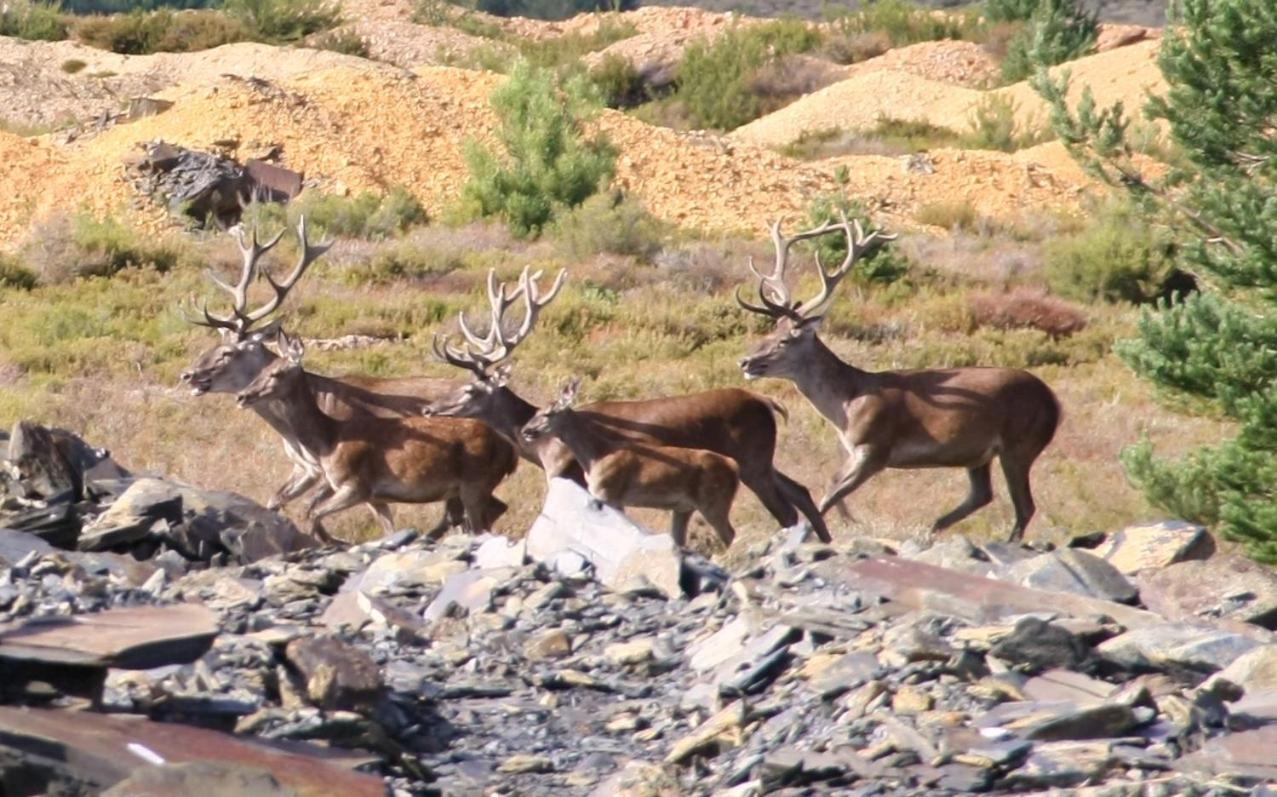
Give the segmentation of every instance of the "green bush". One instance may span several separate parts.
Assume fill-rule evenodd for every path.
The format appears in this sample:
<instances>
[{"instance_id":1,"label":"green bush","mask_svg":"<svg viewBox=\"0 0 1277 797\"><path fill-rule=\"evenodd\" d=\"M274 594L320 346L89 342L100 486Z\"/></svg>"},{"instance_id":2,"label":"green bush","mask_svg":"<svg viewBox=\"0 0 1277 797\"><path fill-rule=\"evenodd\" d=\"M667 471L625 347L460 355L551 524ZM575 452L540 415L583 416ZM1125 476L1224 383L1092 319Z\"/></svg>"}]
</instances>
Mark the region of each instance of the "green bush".
<instances>
[{"instance_id":1,"label":"green bush","mask_svg":"<svg viewBox=\"0 0 1277 797\"><path fill-rule=\"evenodd\" d=\"M226 0L223 7L229 15L240 22L262 40L273 43L294 42L299 41L310 35L331 29L341 22L339 8L328 0Z\"/></svg>"},{"instance_id":2,"label":"green bush","mask_svg":"<svg viewBox=\"0 0 1277 797\"><path fill-rule=\"evenodd\" d=\"M627 108L637 106L651 99L647 86L642 77L629 59L612 53L605 56L588 74L590 80L600 95L605 105L612 108Z\"/></svg>"},{"instance_id":3,"label":"green bush","mask_svg":"<svg viewBox=\"0 0 1277 797\"><path fill-rule=\"evenodd\" d=\"M946 39L970 39L979 35L979 17L973 13L960 16L953 14L937 15L931 9L918 6L906 0L872 0L854 12L841 15L834 19L835 29L841 37L849 37L861 34L880 32L886 35L892 45L899 46L926 41Z\"/></svg>"},{"instance_id":4,"label":"green bush","mask_svg":"<svg viewBox=\"0 0 1277 797\"><path fill-rule=\"evenodd\" d=\"M898 249L888 244L877 248L857 261L853 268L852 279L863 284L887 285L900 281L909 271L909 260ZM808 210L807 223L813 228L839 218L839 214L845 214L849 220L859 222L866 234L876 229L859 203L843 194L831 194L815 198ZM822 263L829 267L842 262L847 253L846 237L840 232L823 236L812 243Z\"/></svg>"},{"instance_id":5,"label":"green bush","mask_svg":"<svg viewBox=\"0 0 1277 797\"><path fill-rule=\"evenodd\" d=\"M352 29L331 31L321 36L314 41L315 48L367 59L371 57L367 42Z\"/></svg>"},{"instance_id":6,"label":"green bush","mask_svg":"<svg viewBox=\"0 0 1277 797\"><path fill-rule=\"evenodd\" d=\"M1145 303L1167 296L1170 288L1181 280L1174 266L1175 248L1169 237L1143 220L1127 206L1114 206L1100 209L1095 219L1081 231L1056 239L1047 245L1046 276L1053 292L1064 297L1086 302L1098 301Z\"/></svg>"},{"instance_id":7,"label":"green bush","mask_svg":"<svg viewBox=\"0 0 1277 797\"><path fill-rule=\"evenodd\" d=\"M317 231L330 236L376 240L397 236L413 226L425 223L428 216L419 201L405 188L396 186L383 195L368 191L349 197L306 192L289 207L288 215L294 222L302 214Z\"/></svg>"},{"instance_id":8,"label":"green bush","mask_svg":"<svg viewBox=\"0 0 1277 797\"><path fill-rule=\"evenodd\" d=\"M465 268L466 262L462 252L443 250L404 239L379 247L372 255L364 266L346 271L346 281L355 285L373 284L384 284L404 280L419 280L424 278L441 276Z\"/></svg>"},{"instance_id":9,"label":"green bush","mask_svg":"<svg viewBox=\"0 0 1277 797\"><path fill-rule=\"evenodd\" d=\"M166 9L149 12L136 11L128 14L84 18L77 23L75 29L76 37L85 44L120 54L145 54L159 52L192 52L204 50L230 43L252 39L252 33L240 22L218 11L187 11L179 13Z\"/></svg>"},{"instance_id":10,"label":"green bush","mask_svg":"<svg viewBox=\"0 0 1277 797\"><path fill-rule=\"evenodd\" d=\"M182 263L194 261L191 249L180 241L172 238L155 239L112 218L99 219L85 213L71 217L57 217L39 226L36 233L22 252L23 257L34 269L42 283L61 283L78 277L111 276L127 268L147 268L166 273Z\"/></svg>"},{"instance_id":11,"label":"green bush","mask_svg":"<svg viewBox=\"0 0 1277 797\"><path fill-rule=\"evenodd\" d=\"M584 12L630 10L638 5L637 0L471 0L470 4L479 11L503 17L521 17L548 20L559 20L568 18Z\"/></svg>"},{"instance_id":12,"label":"green bush","mask_svg":"<svg viewBox=\"0 0 1277 797\"><path fill-rule=\"evenodd\" d=\"M975 230L980 222L980 217L972 203L966 200L951 200L926 203L920 206L914 215L914 220L921 224L952 230Z\"/></svg>"},{"instance_id":13,"label":"green bush","mask_svg":"<svg viewBox=\"0 0 1277 797\"><path fill-rule=\"evenodd\" d=\"M580 260L596 254L605 253L649 259L660 251L667 231L665 224L651 215L638 199L616 192L601 192L586 200L580 206L565 214L556 221L553 232L555 240L569 257Z\"/></svg>"},{"instance_id":14,"label":"green bush","mask_svg":"<svg viewBox=\"0 0 1277 797\"><path fill-rule=\"evenodd\" d=\"M960 138L960 145L967 148L996 150L1012 152L1048 141L1053 135L1049 128L1036 131L1024 131L1016 120L1016 102L1008 96L993 93L984 95L972 113L970 132Z\"/></svg>"},{"instance_id":15,"label":"green bush","mask_svg":"<svg viewBox=\"0 0 1277 797\"><path fill-rule=\"evenodd\" d=\"M679 68L678 95L694 124L704 128L731 130L757 118L762 111L763 101L751 88L751 81L759 69L774 59L815 49L822 43L822 35L806 23L795 20L782 20L774 22L734 28L722 34L711 43L696 41L686 49Z\"/></svg>"},{"instance_id":16,"label":"green bush","mask_svg":"<svg viewBox=\"0 0 1277 797\"><path fill-rule=\"evenodd\" d=\"M1003 79L1009 82L1024 80L1040 66L1051 66L1075 59L1092 51L1098 34L1098 18L1095 13L1086 11L1077 0L1039 0L1038 5L1024 28L1013 36L1007 45L1008 50L1002 64Z\"/></svg>"},{"instance_id":17,"label":"green bush","mask_svg":"<svg viewBox=\"0 0 1277 797\"><path fill-rule=\"evenodd\" d=\"M37 275L23 264L17 257L0 253L0 287L24 290L29 290L35 287L38 281Z\"/></svg>"},{"instance_id":18,"label":"green bush","mask_svg":"<svg viewBox=\"0 0 1277 797\"><path fill-rule=\"evenodd\" d=\"M555 69L576 68L580 60L585 55L605 48L611 44L636 35L638 31L633 24L604 19L592 34L571 33L540 39L525 38L515 41L522 58L534 66Z\"/></svg>"},{"instance_id":19,"label":"green bush","mask_svg":"<svg viewBox=\"0 0 1277 797\"><path fill-rule=\"evenodd\" d=\"M984 11L985 18L992 22L1004 22L1027 21L1031 19L1039 4L1039 0L986 0Z\"/></svg>"},{"instance_id":20,"label":"green bush","mask_svg":"<svg viewBox=\"0 0 1277 797\"><path fill-rule=\"evenodd\" d=\"M14 0L4 6L4 10L0 11L0 35L27 40L58 41L67 38L68 29L58 4L24 0Z\"/></svg>"},{"instance_id":21,"label":"green bush","mask_svg":"<svg viewBox=\"0 0 1277 797\"><path fill-rule=\"evenodd\" d=\"M60 67L62 71L68 74L77 74L88 66L85 61L78 59L68 59L62 63Z\"/></svg>"},{"instance_id":22,"label":"green bush","mask_svg":"<svg viewBox=\"0 0 1277 797\"><path fill-rule=\"evenodd\" d=\"M608 182L613 174L615 150L603 137L585 138L581 122L596 111L600 101L585 77L578 74L559 84L551 72L521 62L502 86L493 93L491 101L500 121L498 136L501 151L495 153L471 141L465 148L470 177L462 192L462 215L477 217L500 216L515 234L521 237L535 236L562 211L578 206Z\"/></svg>"}]
</instances>

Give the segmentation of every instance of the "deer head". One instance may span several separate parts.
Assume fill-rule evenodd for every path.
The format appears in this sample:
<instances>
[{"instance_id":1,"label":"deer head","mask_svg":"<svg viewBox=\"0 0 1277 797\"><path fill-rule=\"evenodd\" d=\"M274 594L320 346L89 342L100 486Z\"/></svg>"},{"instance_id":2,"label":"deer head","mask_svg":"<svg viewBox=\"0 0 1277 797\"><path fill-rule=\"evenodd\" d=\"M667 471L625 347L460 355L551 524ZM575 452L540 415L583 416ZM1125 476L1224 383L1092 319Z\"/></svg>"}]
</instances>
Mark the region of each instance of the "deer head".
<instances>
[{"instance_id":1,"label":"deer head","mask_svg":"<svg viewBox=\"0 0 1277 797\"><path fill-rule=\"evenodd\" d=\"M876 231L866 234L858 221L850 221L840 211L840 219L787 237L781 233L782 219L772 223L770 232L775 254L775 263L769 274L758 271L751 257L748 267L758 279L758 304L745 300L738 289L735 298L742 308L775 321L774 331L761 342L750 355L738 361L746 378L751 380L765 376L790 377L809 360L820 324L832 301L834 290L850 272L858 259L882 243L895 237ZM786 271L792 246L799 241L811 239L839 230L846 236L847 253L842 263L829 271L816 254L814 263L821 282L820 291L813 298L800 302L792 300L786 281Z\"/></svg>"},{"instance_id":2,"label":"deer head","mask_svg":"<svg viewBox=\"0 0 1277 797\"><path fill-rule=\"evenodd\" d=\"M581 381L579 377L573 377L564 387L555 401L547 407L541 410L523 427L522 432L524 439L530 442L534 442L548 435L555 435L566 416L571 412L571 408L575 402Z\"/></svg>"},{"instance_id":3,"label":"deer head","mask_svg":"<svg viewBox=\"0 0 1277 797\"><path fill-rule=\"evenodd\" d=\"M181 377L197 396L209 392L239 393L276 357L264 344L275 339L279 330L278 321L254 328L278 309L291 290L315 261L331 247L331 242L312 244L307 241L306 220L302 216L297 227L301 248L298 263L285 279L279 282L259 265L260 258L282 240L283 231L265 243L261 243L255 229L246 237L243 228L236 228L233 234L242 255L240 278L232 286L210 270L207 274L216 286L230 295L232 302L230 315L218 316L210 312L206 302L200 306L198 314L186 314L189 323L217 330L222 338L218 344L202 353ZM256 309L248 310L248 291L255 278L265 279L273 291L272 297Z\"/></svg>"},{"instance_id":4,"label":"deer head","mask_svg":"<svg viewBox=\"0 0 1277 797\"><path fill-rule=\"evenodd\" d=\"M433 348L438 359L471 372L472 378L468 384L429 404L423 411L425 415L443 415L463 417L480 417L489 413L499 392L508 382L511 366L508 361L514 351L529 335L542 309L556 297L566 277L566 271L561 271L547 292L542 293L538 285L542 272L531 273L526 266L519 279L518 286L511 291L505 283L498 283L494 270L488 274L489 318L487 333L481 336L474 333L464 313L459 314L459 327L465 342L464 350L453 347L447 336L436 336ZM503 328L504 313L521 297L525 308L524 318L514 334L507 334Z\"/></svg>"},{"instance_id":5,"label":"deer head","mask_svg":"<svg viewBox=\"0 0 1277 797\"><path fill-rule=\"evenodd\" d=\"M263 367L250 384L236 394L236 400L239 407L245 408L262 401L281 398L292 390L297 380L303 378L302 363L304 352L304 345L300 339L279 330L276 337L276 344L279 350L279 356Z\"/></svg>"}]
</instances>

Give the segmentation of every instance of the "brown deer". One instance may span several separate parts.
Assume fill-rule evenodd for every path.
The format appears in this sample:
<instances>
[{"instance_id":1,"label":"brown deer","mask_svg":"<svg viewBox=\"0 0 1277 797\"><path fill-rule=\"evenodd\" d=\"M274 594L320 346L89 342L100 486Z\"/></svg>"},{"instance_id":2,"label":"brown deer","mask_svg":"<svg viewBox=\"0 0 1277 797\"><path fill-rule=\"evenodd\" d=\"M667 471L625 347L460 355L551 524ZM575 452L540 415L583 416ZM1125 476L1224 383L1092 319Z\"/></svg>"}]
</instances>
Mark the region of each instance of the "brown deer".
<instances>
[{"instance_id":1,"label":"brown deer","mask_svg":"<svg viewBox=\"0 0 1277 797\"><path fill-rule=\"evenodd\" d=\"M574 411L599 434L621 445L643 444L709 450L736 460L740 481L757 496L771 515L784 527L795 525L800 510L822 541L831 539L824 522L807 489L774 468L773 462L777 435L776 415L786 415L782 407L771 400L741 389L727 388L674 397L639 400L594 402ZM567 445L551 437L531 444L519 432L535 416L537 408L507 387L510 369L506 361L531 330L541 309L556 295L563 281L562 273L547 293L541 295L536 284L539 274L529 275L526 268L516 289L510 292L489 273L490 321L486 336L476 336L462 316L461 330L466 342L464 350L451 346L446 338L435 340L436 356L472 374L471 382L428 405L427 414L481 418L518 447L522 456L544 468L548 478L562 475L584 484L584 476ZM521 296L525 309L523 321L512 335L501 329L505 311Z\"/></svg>"},{"instance_id":2,"label":"brown deer","mask_svg":"<svg viewBox=\"0 0 1277 797\"><path fill-rule=\"evenodd\" d=\"M685 547L687 528L693 511L699 512L715 531L725 547L730 546L736 534L728 517L739 482L738 466L731 458L703 449L652 445L637 443L620 447L597 433L593 425L572 409L580 383L579 378L573 378L552 405L540 411L523 427L521 436L533 443L551 437L563 442L582 469L588 490L596 500L620 510L627 506L672 510L673 514L671 534L677 546Z\"/></svg>"},{"instance_id":3,"label":"brown deer","mask_svg":"<svg viewBox=\"0 0 1277 797\"><path fill-rule=\"evenodd\" d=\"M486 531L493 490L514 470L518 462L513 448L487 425L475 420L455 418L380 418L361 415L342 422L324 414L302 364L304 348L300 340L280 332L277 338L282 356L270 364L236 397L241 408L274 401L302 447L316 456L323 476L333 492L311 511L312 533L326 542L335 542L322 526L322 518L363 502L369 506L388 534L395 531L389 503L429 503L453 498L462 503L467 531Z\"/></svg>"},{"instance_id":4,"label":"brown deer","mask_svg":"<svg viewBox=\"0 0 1277 797\"><path fill-rule=\"evenodd\" d=\"M213 315L205 302L198 314L187 316L189 322L219 331L221 342L202 353L181 377L196 397L209 393L238 394L279 357L265 344L274 340L279 328L277 321L257 326L275 312L310 266L331 247L331 243L309 244L306 235L306 222L303 216L297 226L301 252L300 260L290 274L278 283L259 263L262 257L281 241L284 231L265 243L260 242L255 228L249 237L238 227L233 231L243 259L239 278L232 286L210 271L208 277L231 297L231 311L225 316ZM360 415L383 417L417 416L427 402L459 385L453 380L419 377L389 379L349 376L336 379L309 373L310 383L323 412L341 421ZM289 480L273 494L267 506L278 510L317 485L321 486L309 504L311 508L330 494L319 467L317 457L300 445L275 402L258 402L251 407L282 439L284 449L294 468ZM256 309L248 309L250 285L259 277L267 280L273 295ZM444 518L432 534L462 521L460 502L449 500ZM491 509L493 520L506 509L498 500Z\"/></svg>"},{"instance_id":5,"label":"brown deer","mask_svg":"<svg viewBox=\"0 0 1277 797\"><path fill-rule=\"evenodd\" d=\"M1062 412L1053 391L1038 378L1023 370L985 367L868 372L840 360L818 337L818 329L838 283L847 276L857 259L890 237L875 231L866 235L858 222L850 224L844 214L840 220L785 238L778 221L770 227L776 260L772 273L762 274L751 261L749 267L759 279L759 304L748 303L736 292L740 306L776 321L775 331L739 363L747 380L768 377L788 379L835 428L849 457L819 507L822 514L884 468L958 467L967 469L971 487L966 500L934 522L932 534L961 520L992 501L991 461L998 457L1015 510L1011 540L1019 540L1035 511L1030 484L1030 467L1053 438ZM822 289L806 302L792 302L784 274L792 244L839 230L845 235L848 252L840 265L830 272L815 258Z\"/></svg>"}]
</instances>

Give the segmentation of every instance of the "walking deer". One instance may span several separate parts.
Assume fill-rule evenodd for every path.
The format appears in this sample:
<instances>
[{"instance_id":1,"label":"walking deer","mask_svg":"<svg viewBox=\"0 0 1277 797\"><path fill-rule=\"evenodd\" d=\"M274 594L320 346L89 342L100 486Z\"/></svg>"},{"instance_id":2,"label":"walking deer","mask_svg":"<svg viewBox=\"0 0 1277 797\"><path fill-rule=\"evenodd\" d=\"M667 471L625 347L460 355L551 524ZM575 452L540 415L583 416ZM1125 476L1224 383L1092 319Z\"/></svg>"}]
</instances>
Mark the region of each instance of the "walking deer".
<instances>
[{"instance_id":1,"label":"walking deer","mask_svg":"<svg viewBox=\"0 0 1277 797\"><path fill-rule=\"evenodd\" d=\"M774 269L765 274L748 264L759 281L757 305L737 296L741 307L774 320L776 330L739 364L748 380L766 377L790 379L814 407L835 427L848 458L819 507L822 514L884 468L958 467L967 469L971 487L965 500L933 523L933 533L953 525L992 501L991 461L998 457L1016 514L1010 538L1018 541L1036 511L1030 484L1030 467L1054 437L1062 412L1053 391L1037 377L1020 369L978 367L869 372L838 359L820 339L817 332L839 282L850 272L857 259L889 238L875 231L866 235L859 223L849 223L845 215L839 220L785 238L779 220L770 227L775 254ZM792 301L784 279L791 247L797 242L840 231L846 236L847 254L839 266L830 271L816 258L821 287L816 296L801 303Z\"/></svg>"},{"instance_id":2,"label":"walking deer","mask_svg":"<svg viewBox=\"0 0 1277 797\"><path fill-rule=\"evenodd\" d=\"M618 445L654 445L707 450L732 458L738 464L740 482L756 494L770 514L785 528L798 522L800 510L821 540L830 541L828 530L807 489L773 467L777 434L776 415L785 416L784 409L773 401L741 389L726 388L673 397L639 400L593 402L574 412L599 435ZM477 336L462 316L460 320L465 349L454 348L445 337L435 339L436 355L471 374L471 382L428 405L427 414L481 418L519 447L522 457L544 468L548 478L562 475L584 484L584 474L567 446L554 438L528 442L519 432L535 415L538 408L509 389L510 357L531 331L540 311L559 292L564 276L562 272L544 295L537 288L539 273L531 275L525 269L516 288L510 292L489 273L490 320L487 335ZM523 319L514 334L505 333L502 323L505 313L521 296L525 310Z\"/></svg>"},{"instance_id":3,"label":"walking deer","mask_svg":"<svg viewBox=\"0 0 1277 797\"><path fill-rule=\"evenodd\" d=\"M736 534L728 516L740 481L738 468L733 459L708 450L637 443L620 447L598 434L591 424L572 409L580 383L580 379L572 379L553 404L537 413L522 429L522 437L533 442L551 437L562 441L582 468L588 490L596 500L620 510L627 506L672 510L673 514L671 534L676 544L685 548L687 529L693 511L699 512L715 531L725 548L730 546Z\"/></svg>"},{"instance_id":4,"label":"walking deer","mask_svg":"<svg viewBox=\"0 0 1277 797\"><path fill-rule=\"evenodd\" d=\"M280 327L277 320L258 326L276 312L310 266L330 248L331 243L309 244L306 234L306 220L302 216L297 227L301 255L296 267L280 282L260 266L260 259L281 241L284 231L262 244L255 229L248 235L239 227L233 232L243 260L238 280L232 285L211 271L207 274L216 286L231 296L231 309L227 315L213 315L205 301L198 314L186 316L191 323L219 331L220 343L202 353L181 377L196 397L209 393L238 394L279 357L266 344L273 341ZM453 380L419 377L388 379L352 376L335 379L308 372L309 381L323 412L341 421L362 415L393 417L418 416L426 403L459 385ZM280 509L318 484L320 488L308 505L312 508L329 495L316 456L299 443L275 402L256 402L251 409L279 435L294 470L286 483L275 492L266 505L273 510ZM271 287L271 297L261 306L249 310L249 288L260 277ZM444 520L432 533L462 522L460 502L449 500ZM498 517L505 508L498 500L491 511Z\"/></svg>"},{"instance_id":5,"label":"walking deer","mask_svg":"<svg viewBox=\"0 0 1277 797\"><path fill-rule=\"evenodd\" d=\"M311 532L326 542L335 542L322 526L322 518L363 502L369 506L388 534L395 531L389 503L428 503L457 498L462 504L467 531L485 531L492 519L487 516L494 489L515 469L517 461L513 448L489 427L479 421L456 418L380 418L361 415L342 422L324 414L302 364L304 348L300 340L281 332L277 338L282 356L266 367L236 398L242 408L274 400L302 446L317 457L322 474L333 492L311 511Z\"/></svg>"}]
</instances>

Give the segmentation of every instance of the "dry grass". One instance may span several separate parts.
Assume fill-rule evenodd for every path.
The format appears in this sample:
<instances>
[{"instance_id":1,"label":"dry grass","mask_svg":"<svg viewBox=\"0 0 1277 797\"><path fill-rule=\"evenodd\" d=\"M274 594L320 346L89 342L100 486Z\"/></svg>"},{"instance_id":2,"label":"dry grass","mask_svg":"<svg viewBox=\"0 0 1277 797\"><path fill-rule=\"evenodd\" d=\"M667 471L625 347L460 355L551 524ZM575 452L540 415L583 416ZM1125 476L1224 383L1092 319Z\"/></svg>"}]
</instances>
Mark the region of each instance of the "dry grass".
<instances>
[{"instance_id":1,"label":"dry grass","mask_svg":"<svg viewBox=\"0 0 1277 797\"><path fill-rule=\"evenodd\" d=\"M372 284L353 278L381 248L398 244L343 243L291 300L291 327L311 338L363 332L395 339L366 349L312 353L309 367L324 373L458 375L429 356L431 333L452 329L457 310L483 308L482 277L490 265L508 279L526 264L549 270L571 266L571 280L517 356L514 385L531 400L546 400L571 374L584 376L583 400L666 395L743 383L735 362L764 329L737 309L729 294L743 277L746 253L766 256L766 245L755 241L697 241L673 246L649 262L602 255L576 264L563 259L554 243L520 244L490 228L459 231L431 227L413 233L411 241L422 249L471 242L471 254L444 280L396 280ZM181 264L168 273L129 269L115 276L39 287L31 291L0 290L0 423L28 417L81 430L94 444L108 446L125 465L265 500L290 471L273 432L226 396L189 397L178 385L178 373L213 337L183 324L173 308L203 282L192 267ZM1034 472L1039 514L1028 534L1058 542L1073 534L1111 528L1155 514L1124 477L1116 453L1146 433L1160 451L1175 452L1219 437L1220 424L1171 414L1107 351L1113 340L1132 333L1133 311L1095 307L1088 328L1058 341L1036 329L1000 330L970 324L961 307L1001 273L996 261L1010 244L1006 241L964 249L962 271L883 289L848 285L826 323L826 340L844 359L870 369L971 364L1029 365L1058 392L1066 421ZM955 470L882 473L854 495L852 525L830 514L835 536L903 537L919 532L964 496L966 475ZM783 402L792 418L781 430L779 466L819 494L843 459L830 427L788 383L767 380L748 387ZM540 471L525 464L497 493L512 506L497 529L517 537L538 513L544 482ZM956 529L980 537L1000 536L1010 527L1012 515L1002 484L995 484L997 500ZM743 492L733 516L743 535L739 549L774 532L774 525L753 496ZM371 517L355 509L331 526L337 535L353 540L376 533ZM193 241L202 257L230 266L234 262L224 240ZM440 509L399 507L396 516L403 525L433 524ZM709 547L710 533L698 520L692 537ZM638 513L638 517L663 529L662 513ZM913 243L917 248L950 246L950 242Z\"/></svg>"}]
</instances>

